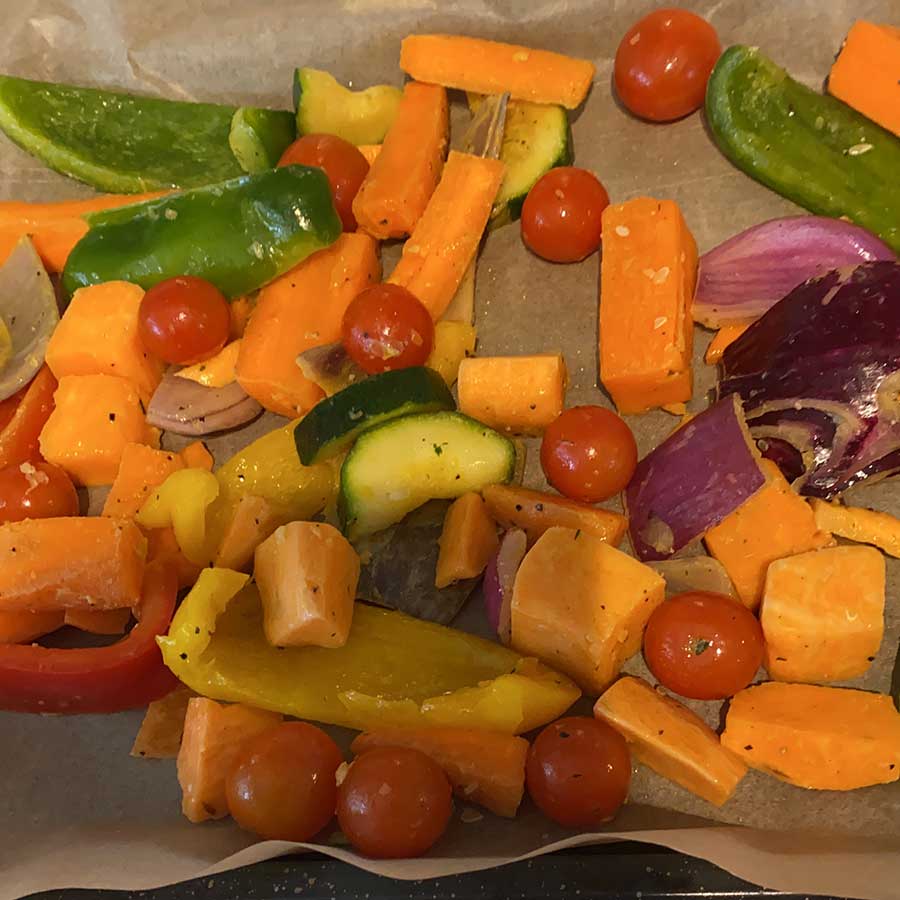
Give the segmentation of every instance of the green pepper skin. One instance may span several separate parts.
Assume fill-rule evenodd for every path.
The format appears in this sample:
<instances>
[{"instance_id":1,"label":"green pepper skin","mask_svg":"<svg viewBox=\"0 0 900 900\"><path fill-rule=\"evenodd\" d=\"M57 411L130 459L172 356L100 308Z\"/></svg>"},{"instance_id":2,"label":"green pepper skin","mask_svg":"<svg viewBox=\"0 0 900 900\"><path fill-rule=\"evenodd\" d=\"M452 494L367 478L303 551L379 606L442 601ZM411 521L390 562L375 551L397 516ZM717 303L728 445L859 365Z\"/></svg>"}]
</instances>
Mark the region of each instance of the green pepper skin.
<instances>
[{"instance_id":1,"label":"green pepper skin","mask_svg":"<svg viewBox=\"0 0 900 900\"><path fill-rule=\"evenodd\" d=\"M106 210L86 217L91 228L70 253L63 274L63 286L70 296L79 287L120 279L148 288L170 277L189 274L207 279L231 299L249 293L301 262L309 255L332 244L341 234L342 224L335 210L328 181L322 169L293 165L120 208Z\"/></svg>"},{"instance_id":2,"label":"green pepper skin","mask_svg":"<svg viewBox=\"0 0 900 900\"><path fill-rule=\"evenodd\" d=\"M748 175L816 214L846 218L880 236L894 251L900 251L900 140L837 99L817 93L799 83L755 48L738 45L726 49L709 78L706 96L706 114L714 138L727 157Z\"/></svg>"}]
</instances>

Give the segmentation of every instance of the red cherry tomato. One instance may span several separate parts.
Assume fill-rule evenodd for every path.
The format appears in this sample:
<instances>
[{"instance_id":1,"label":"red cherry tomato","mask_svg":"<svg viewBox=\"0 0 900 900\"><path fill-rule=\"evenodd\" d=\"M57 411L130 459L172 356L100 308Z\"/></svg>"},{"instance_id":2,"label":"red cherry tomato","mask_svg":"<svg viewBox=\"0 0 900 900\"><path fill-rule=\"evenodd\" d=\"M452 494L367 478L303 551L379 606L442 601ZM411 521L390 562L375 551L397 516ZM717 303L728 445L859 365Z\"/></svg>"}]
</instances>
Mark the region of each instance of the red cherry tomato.
<instances>
[{"instance_id":1,"label":"red cherry tomato","mask_svg":"<svg viewBox=\"0 0 900 900\"><path fill-rule=\"evenodd\" d=\"M426 755L414 749L384 747L365 752L353 762L338 790L337 818L342 831L360 852L375 858L416 857L426 852L444 833L452 811L452 788L442 769Z\"/></svg>"},{"instance_id":2,"label":"red cherry tomato","mask_svg":"<svg viewBox=\"0 0 900 900\"><path fill-rule=\"evenodd\" d=\"M434 326L430 313L412 293L398 285L383 283L365 289L350 303L344 314L342 324L342 342L348 354L356 364L370 374L391 370L423 365L430 356L434 339Z\"/></svg>"},{"instance_id":3,"label":"red cherry tomato","mask_svg":"<svg viewBox=\"0 0 900 900\"><path fill-rule=\"evenodd\" d=\"M706 20L687 10L670 8L654 11L640 20L628 30L617 49L614 67L614 82L619 98L634 115L656 122L671 121L687 115L702 106L709 76L721 52L721 46L715 30Z\"/></svg>"},{"instance_id":4,"label":"red cherry tomato","mask_svg":"<svg viewBox=\"0 0 900 900\"><path fill-rule=\"evenodd\" d=\"M210 282L196 276L178 276L160 282L146 292L140 304L138 328L141 341L150 353L169 363L183 365L193 364L209 358L219 352L229 338L231 319L229 304L223 294Z\"/></svg>"},{"instance_id":5,"label":"red cherry tomato","mask_svg":"<svg viewBox=\"0 0 900 900\"><path fill-rule=\"evenodd\" d=\"M592 173L578 167L559 167L550 170L537 181L529 192L522 207L521 232L525 245L538 256L551 262L568 263L580 261L598 249L601 241L601 213L609 203L609 197L604 187Z\"/></svg>"},{"instance_id":6,"label":"red cherry tomato","mask_svg":"<svg viewBox=\"0 0 900 900\"><path fill-rule=\"evenodd\" d=\"M596 406L580 406L566 410L552 422L544 432L541 447L541 464L547 479L556 490L570 498L589 503L602 501L622 491L631 479L637 463L637 447L631 430L619 416L609 410Z\"/></svg>"},{"instance_id":7,"label":"red cherry tomato","mask_svg":"<svg viewBox=\"0 0 900 900\"><path fill-rule=\"evenodd\" d=\"M45 518L77 516L79 512L79 502L75 487L66 472L57 466L40 461L10 465L0 470L0 523L21 521L28 518Z\"/></svg>"},{"instance_id":8,"label":"red cherry tomato","mask_svg":"<svg viewBox=\"0 0 900 900\"><path fill-rule=\"evenodd\" d=\"M751 683L763 659L764 639L760 624L752 612L735 599L721 594L696 591L676 595L659 606L650 617L644 636L644 654L650 670L665 687L685 697L702 700L723 699L734 695Z\"/></svg>"},{"instance_id":9,"label":"red cherry tomato","mask_svg":"<svg viewBox=\"0 0 900 900\"><path fill-rule=\"evenodd\" d=\"M596 827L612 819L627 797L631 774L630 754L624 738L605 722L586 717L567 717L549 725L539 734L529 750L526 767L526 780L529 794L542 812L553 821L570 828Z\"/></svg>"},{"instance_id":10,"label":"red cherry tomato","mask_svg":"<svg viewBox=\"0 0 900 900\"><path fill-rule=\"evenodd\" d=\"M318 167L324 170L330 184L336 210L341 219L344 231L356 231L357 223L352 211L352 203L369 169L369 164L357 147L342 138L328 134L307 134L298 139L285 150L278 163L279 167L294 164Z\"/></svg>"},{"instance_id":11,"label":"red cherry tomato","mask_svg":"<svg viewBox=\"0 0 900 900\"><path fill-rule=\"evenodd\" d=\"M335 774L343 759L341 752L335 743L324 731L307 723L291 722L275 726L249 742L227 777L226 786L228 810L241 827L266 839L297 841L307 841L322 830L333 818L337 792Z\"/></svg>"}]
</instances>

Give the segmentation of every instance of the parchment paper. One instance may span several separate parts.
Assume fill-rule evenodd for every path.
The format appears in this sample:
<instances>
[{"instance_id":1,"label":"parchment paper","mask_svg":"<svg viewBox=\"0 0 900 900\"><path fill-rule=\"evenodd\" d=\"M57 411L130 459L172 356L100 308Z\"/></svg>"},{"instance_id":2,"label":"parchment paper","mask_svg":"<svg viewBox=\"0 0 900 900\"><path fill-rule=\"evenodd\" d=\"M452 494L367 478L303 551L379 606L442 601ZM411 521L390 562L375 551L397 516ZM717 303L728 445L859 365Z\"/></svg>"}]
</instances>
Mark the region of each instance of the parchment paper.
<instances>
[{"instance_id":1,"label":"parchment paper","mask_svg":"<svg viewBox=\"0 0 900 900\"><path fill-rule=\"evenodd\" d=\"M257 0L253 4L230 0L2 0L1 69L12 74L123 88L170 97L289 107L293 67L306 64L329 69L348 83L402 82L397 64L400 37L415 30L467 33L560 50L595 60L598 72L592 94L573 122L577 163L595 170L616 202L644 193L678 201L702 251L745 227L796 208L732 168L711 143L700 114L666 127L639 123L619 109L610 91L612 61L618 41L630 23L656 5L651 2L460 0L451 4L433 0ZM55 887L148 888L288 852L297 845L258 843L227 821L193 827L181 817L174 765L127 756L141 713L101 717L33 717L0 713L0 771L4 772L0 816L0 900ZM527 803L517 820L456 821L432 855L417 861L376 863L332 844L315 848L377 873L411 879L475 870L564 847L625 838L659 844L710 860L748 880L779 890L870 898L900 898L900 784L841 794L801 791L751 771L725 808L718 810L638 766L630 802L608 832L575 836L546 822ZM523 251L517 226L490 235L478 267L479 350L488 354L564 350L572 379L568 403L608 402L596 386L597 258L569 267L551 267ZM685 3L711 20L724 43L757 44L809 85L820 86L845 32L856 17L900 25L897 0L728 0ZM0 199L50 200L85 196L89 190L50 171L0 138ZM889 559L889 608L886 638L873 669L854 685L885 691L900 632L900 564ZM676 420L662 412L632 420L643 454L671 430ZM900 510L899 482L858 489L853 502ZM714 374L698 362L708 338L699 334L694 408L702 408ZM244 434L212 442L217 458L278 421L267 416ZM526 481L540 485L540 468L532 445ZM719 724L719 704L694 704L710 723ZM463 613L463 627L483 627L477 607ZM639 657L627 669L643 673Z\"/></svg>"}]
</instances>

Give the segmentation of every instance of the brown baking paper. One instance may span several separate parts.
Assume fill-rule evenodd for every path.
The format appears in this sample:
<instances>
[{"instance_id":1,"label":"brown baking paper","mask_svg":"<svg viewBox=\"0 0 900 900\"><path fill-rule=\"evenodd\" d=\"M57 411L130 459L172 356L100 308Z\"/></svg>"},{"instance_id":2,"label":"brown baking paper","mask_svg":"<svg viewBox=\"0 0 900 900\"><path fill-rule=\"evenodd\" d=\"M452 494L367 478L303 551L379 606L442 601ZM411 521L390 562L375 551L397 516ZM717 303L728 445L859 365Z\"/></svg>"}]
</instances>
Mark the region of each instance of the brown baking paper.
<instances>
[{"instance_id":1,"label":"brown baking paper","mask_svg":"<svg viewBox=\"0 0 900 900\"><path fill-rule=\"evenodd\" d=\"M17 75L120 88L178 98L289 107L294 66L316 65L355 85L402 81L397 65L400 37L415 31L460 32L559 50L595 60L598 75L586 105L573 116L577 162L594 170L617 202L643 193L679 202L703 252L742 228L797 209L734 169L713 146L700 113L666 127L640 123L618 107L609 87L617 40L653 2L461 0L451 4L430 0L257 0L253 4L229 0L5 0L0 47L3 70ZM112 716L52 717L0 714L0 769L4 774L0 816L0 900L58 887L147 888L293 851L297 845L255 842L228 821L192 826L179 814L179 793L173 762L132 759L128 752L142 715L137 712ZM746 879L782 891L900 899L900 784L847 793L805 792L751 771L727 806L718 810L644 768L636 767L630 803L607 831L573 836L540 817L527 802L516 821L474 816L460 805L448 834L429 857L413 861L373 862L336 845L307 845L374 872L407 880L477 870L565 847L627 838L662 845L712 861ZM481 353L564 351L571 375L568 403L608 402L596 387L597 259L566 267L546 265L524 251L515 225L490 235L478 265L478 327ZM899 24L896 0L723 0L685 3L712 21L724 43L758 44L804 82L819 87L849 25L858 17ZM0 199L52 200L84 196L89 190L50 171L0 139ZM886 691L900 632L898 562L889 559L889 602L885 641L871 672L854 686ZM631 420L644 453L673 427L675 420L661 412ZM900 510L900 481L856 490L855 502ZM218 459L278 421L268 416L246 432L211 442ZM708 338L699 332L694 408L701 408L714 376L698 360ZM481 611L473 606L461 616L462 627L484 628ZM719 704L694 704L711 725L719 724ZM526 480L540 484L540 468L532 445ZM640 656L627 669L642 674Z\"/></svg>"}]
</instances>

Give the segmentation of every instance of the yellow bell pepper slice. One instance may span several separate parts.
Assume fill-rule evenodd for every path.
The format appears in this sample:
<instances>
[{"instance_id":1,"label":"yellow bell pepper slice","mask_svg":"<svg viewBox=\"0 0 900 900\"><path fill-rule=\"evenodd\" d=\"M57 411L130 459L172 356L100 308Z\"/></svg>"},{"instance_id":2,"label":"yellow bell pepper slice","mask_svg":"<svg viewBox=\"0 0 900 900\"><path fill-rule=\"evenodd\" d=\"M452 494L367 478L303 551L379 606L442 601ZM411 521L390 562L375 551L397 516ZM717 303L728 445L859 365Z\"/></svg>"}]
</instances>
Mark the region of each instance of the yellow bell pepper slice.
<instances>
[{"instance_id":1,"label":"yellow bell pepper slice","mask_svg":"<svg viewBox=\"0 0 900 900\"><path fill-rule=\"evenodd\" d=\"M220 700L241 702L299 717L352 728L454 726L518 733L533 729L563 714L581 694L569 679L498 644L449 628L412 618L401 613L357 604L348 642L341 648L275 648L265 640L259 594L246 575L225 569L206 568L176 613L168 634L158 639L166 664L181 681L199 693Z\"/></svg>"}]
</instances>

